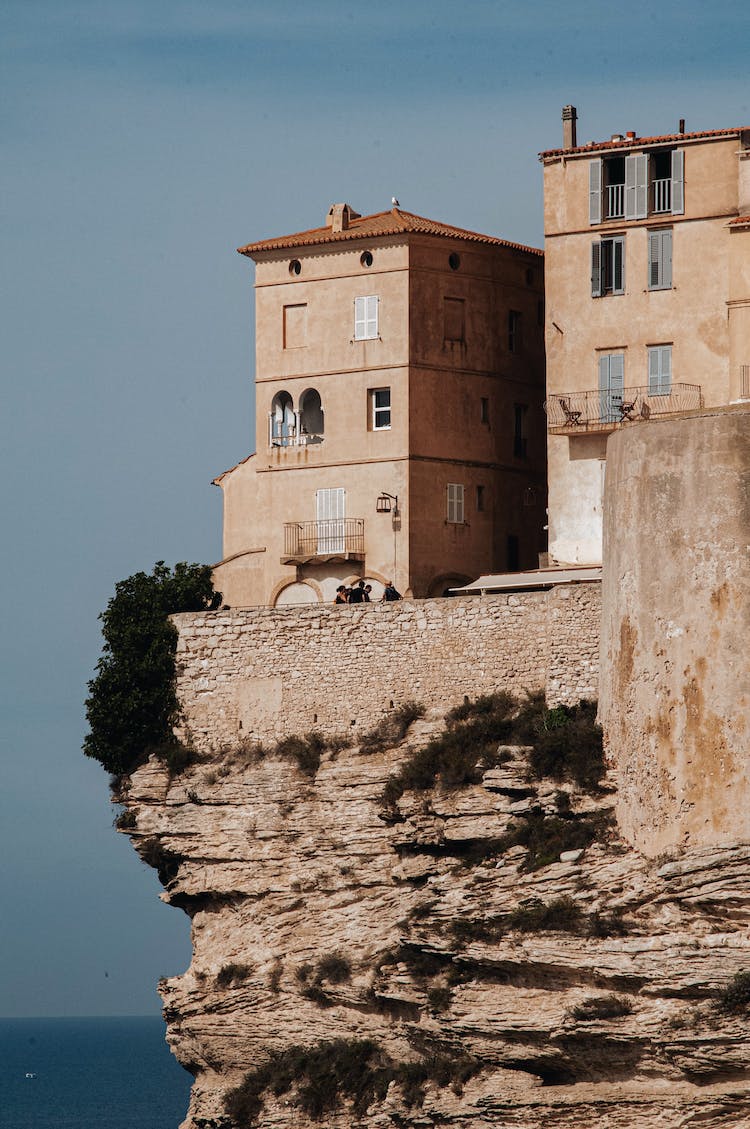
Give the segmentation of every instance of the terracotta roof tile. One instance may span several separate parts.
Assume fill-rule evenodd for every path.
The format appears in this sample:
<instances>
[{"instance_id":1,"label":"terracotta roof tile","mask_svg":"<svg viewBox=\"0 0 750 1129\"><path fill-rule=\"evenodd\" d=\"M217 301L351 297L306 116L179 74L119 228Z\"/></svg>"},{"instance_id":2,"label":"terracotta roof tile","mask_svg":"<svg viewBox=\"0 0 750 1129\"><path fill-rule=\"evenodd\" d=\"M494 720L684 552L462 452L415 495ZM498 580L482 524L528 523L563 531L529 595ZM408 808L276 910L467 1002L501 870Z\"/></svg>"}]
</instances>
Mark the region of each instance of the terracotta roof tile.
<instances>
[{"instance_id":1,"label":"terracotta roof tile","mask_svg":"<svg viewBox=\"0 0 750 1129\"><path fill-rule=\"evenodd\" d=\"M618 149L641 148L646 146L713 138L737 136L750 127L738 127L734 128L684 133L676 133L667 135L629 138L625 136L619 141L592 142L585 145L567 149L562 148L543 151L539 154L540 159L558 156L594 152L611 149Z\"/></svg>"},{"instance_id":2,"label":"terracotta roof tile","mask_svg":"<svg viewBox=\"0 0 750 1129\"><path fill-rule=\"evenodd\" d=\"M750 225L750 215L743 215L745 216L740 216L729 221L729 226L746 226Z\"/></svg>"},{"instance_id":3,"label":"terracotta roof tile","mask_svg":"<svg viewBox=\"0 0 750 1129\"><path fill-rule=\"evenodd\" d=\"M241 466L248 462L255 457L256 453L253 452L229 468L212 479L211 484L214 485L220 486L223 478L230 474Z\"/></svg>"},{"instance_id":4,"label":"terracotta roof tile","mask_svg":"<svg viewBox=\"0 0 750 1129\"><path fill-rule=\"evenodd\" d=\"M425 218L395 207L391 210L351 220L348 228L343 231L333 231L331 227L325 226L289 235L258 241L239 248L239 253L251 257L257 252L316 245L398 234L425 234L511 248L535 255L543 255L542 250L492 236L477 233Z\"/></svg>"}]
</instances>

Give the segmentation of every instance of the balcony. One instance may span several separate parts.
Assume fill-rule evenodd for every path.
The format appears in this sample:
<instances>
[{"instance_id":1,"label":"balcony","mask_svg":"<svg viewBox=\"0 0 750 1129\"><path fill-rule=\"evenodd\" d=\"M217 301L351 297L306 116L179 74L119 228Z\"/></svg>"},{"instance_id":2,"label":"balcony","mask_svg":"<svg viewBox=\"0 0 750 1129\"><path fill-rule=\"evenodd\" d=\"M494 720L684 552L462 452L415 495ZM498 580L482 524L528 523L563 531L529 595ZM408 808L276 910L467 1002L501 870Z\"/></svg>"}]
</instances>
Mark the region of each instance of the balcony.
<instances>
[{"instance_id":1,"label":"balcony","mask_svg":"<svg viewBox=\"0 0 750 1129\"><path fill-rule=\"evenodd\" d=\"M295 427L290 427L282 431L281 427L272 429L269 438L269 446L273 448L281 448L304 447L323 443L324 437L320 434L309 434L305 432L298 434Z\"/></svg>"},{"instance_id":2,"label":"balcony","mask_svg":"<svg viewBox=\"0 0 750 1129\"><path fill-rule=\"evenodd\" d=\"M284 554L281 559L282 564L320 563L337 560L364 560L364 519L354 518L336 518L327 520L284 523Z\"/></svg>"},{"instance_id":3,"label":"balcony","mask_svg":"<svg viewBox=\"0 0 750 1129\"><path fill-rule=\"evenodd\" d=\"M703 406L701 386L677 383L664 392L650 391L648 386L625 388L617 394L597 389L583 392L561 393L548 398L544 405L548 420L548 432L555 434L578 434L612 431L628 422L646 421L652 418L676 415L699 409Z\"/></svg>"}]
</instances>

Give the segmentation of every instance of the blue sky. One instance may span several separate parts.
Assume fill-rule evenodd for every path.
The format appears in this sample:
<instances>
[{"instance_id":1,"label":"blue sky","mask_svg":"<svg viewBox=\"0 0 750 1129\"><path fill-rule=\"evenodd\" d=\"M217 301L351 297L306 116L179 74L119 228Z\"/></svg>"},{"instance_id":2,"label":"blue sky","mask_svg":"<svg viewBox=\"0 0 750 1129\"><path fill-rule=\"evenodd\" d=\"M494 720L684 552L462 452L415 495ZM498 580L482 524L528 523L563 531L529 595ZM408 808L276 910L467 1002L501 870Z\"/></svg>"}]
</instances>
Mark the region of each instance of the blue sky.
<instances>
[{"instance_id":1,"label":"blue sky","mask_svg":"<svg viewBox=\"0 0 750 1129\"><path fill-rule=\"evenodd\" d=\"M3 620L0 689L0 1015L145 1013L158 1010L156 979L182 970L190 959L188 918L160 904L156 880L111 826L106 774L78 752L85 729L82 701L101 647L97 618L117 580L160 559L211 562L220 556L220 496L210 479L250 451L252 440L252 270L233 248L251 240L318 225L332 201L347 200L362 214L387 208L394 193L409 211L540 246L543 239L539 151L561 143L560 106L577 104L581 142L632 129L643 135L672 131L683 116L690 130L750 124L746 55L750 21L747 1L619 4L421 0L374 5L235 2L5 0L0 17L0 191L3 335L1 442Z\"/></svg>"}]
</instances>

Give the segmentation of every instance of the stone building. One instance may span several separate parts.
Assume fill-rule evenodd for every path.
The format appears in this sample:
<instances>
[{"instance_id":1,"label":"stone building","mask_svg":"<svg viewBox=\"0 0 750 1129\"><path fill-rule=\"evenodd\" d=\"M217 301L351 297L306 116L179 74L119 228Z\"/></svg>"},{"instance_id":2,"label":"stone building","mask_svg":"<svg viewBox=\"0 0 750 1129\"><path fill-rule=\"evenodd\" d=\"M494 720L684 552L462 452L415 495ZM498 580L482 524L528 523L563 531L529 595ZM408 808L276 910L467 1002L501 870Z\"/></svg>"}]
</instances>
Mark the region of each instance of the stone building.
<instances>
[{"instance_id":1,"label":"stone building","mask_svg":"<svg viewBox=\"0 0 750 1129\"><path fill-rule=\"evenodd\" d=\"M541 153L544 174L546 294L546 337L550 562L598 565L602 552L602 499L607 438L613 431L662 416L677 416L750 398L750 127L686 133L683 122L675 135L639 138L632 132L599 143L577 144L575 107L563 109L563 148Z\"/></svg>"},{"instance_id":2,"label":"stone building","mask_svg":"<svg viewBox=\"0 0 750 1129\"><path fill-rule=\"evenodd\" d=\"M256 452L215 480L224 493L224 557L216 568L216 584L231 606L332 601L337 585L367 578L377 599L388 578L405 594L430 597L488 571L532 567L545 547L543 288L543 255L539 250L427 220L398 208L362 218L345 203L331 206L324 227L258 242L238 249L256 263Z\"/></svg>"}]
</instances>

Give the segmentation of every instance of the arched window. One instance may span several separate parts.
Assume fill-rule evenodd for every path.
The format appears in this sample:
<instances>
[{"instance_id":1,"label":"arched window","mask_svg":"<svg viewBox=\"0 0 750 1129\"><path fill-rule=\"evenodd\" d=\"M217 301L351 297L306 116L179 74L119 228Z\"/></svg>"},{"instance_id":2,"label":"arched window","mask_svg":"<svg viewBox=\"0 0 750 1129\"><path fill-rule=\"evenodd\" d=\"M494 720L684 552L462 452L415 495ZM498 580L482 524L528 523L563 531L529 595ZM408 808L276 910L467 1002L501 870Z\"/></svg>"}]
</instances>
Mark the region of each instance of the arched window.
<instances>
[{"instance_id":1,"label":"arched window","mask_svg":"<svg viewBox=\"0 0 750 1129\"><path fill-rule=\"evenodd\" d=\"M277 393L274 397L272 403L269 422L270 446L289 446L295 442L297 430L292 398L289 393L283 391Z\"/></svg>"},{"instance_id":2,"label":"arched window","mask_svg":"<svg viewBox=\"0 0 750 1129\"><path fill-rule=\"evenodd\" d=\"M314 389L308 389L301 395L299 403L300 433L303 438L302 441L307 443L319 441L324 432L324 416L319 393Z\"/></svg>"}]
</instances>

